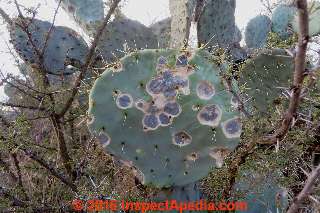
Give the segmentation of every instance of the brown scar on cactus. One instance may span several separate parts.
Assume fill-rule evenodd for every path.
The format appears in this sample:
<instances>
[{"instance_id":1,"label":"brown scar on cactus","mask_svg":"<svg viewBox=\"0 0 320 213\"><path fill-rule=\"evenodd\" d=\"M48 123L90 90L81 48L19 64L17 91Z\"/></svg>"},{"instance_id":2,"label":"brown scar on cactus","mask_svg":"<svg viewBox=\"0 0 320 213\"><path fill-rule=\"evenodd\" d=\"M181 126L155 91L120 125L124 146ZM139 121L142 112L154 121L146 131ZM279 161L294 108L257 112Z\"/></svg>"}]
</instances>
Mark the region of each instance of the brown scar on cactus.
<instances>
[{"instance_id":1,"label":"brown scar on cactus","mask_svg":"<svg viewBox=\"0 0 320 213\"><path fill-rule=\"evenodd\" d=\"M122 93L118 95L116 99L116 104L118 108L123 109L127 109L132 107L133 105L133 99L131 95L127 93Z\"/></svg>"},{"instance_id":2,"label":"brown scar on cactus","mask_svg":"<svg viewBox=\"0 0 320 213\"><path fill-rule=\"evenodd\" d=\"M192 139L191 135L190 135L185 131L179 131L181 132L177 132L173 134L172 138L172 142L173 144L178 146L181 147L189 145L192 141Z\"/></svg>"},{"instance_id":3,"label":"brown scar on cactus","mask_svg":"<svg viewBox=\"0 0 320 213\"><path fill-rule=\"evenodd\" d=\"M241 131L242 127L241 122L239 117L235 117L233 118L228 120L221 123L222 128L224 135L228 138L239 138L241 134Z\"/></svg>"},{"instance_id":4,"label":"brown scar on cactus","mask_svg":"<svg viewBox=\"0 0 320 213\"><path fill-rule=\"evenodd\" d=\"M228 156L230 152L231 151L225 148L214 148L212 149L211 149L209 153L210 157L211 157L216 160L216 165L219 169L220 168L223 166L224 160L226 157L227 156Z\"/></svg>"},{"instance_id":5,"label":"brown scar on cactus","mask_svg":"<svg viewBox=\"0 0 320 213\"><path fill-rule=\"evenodd\" d=\"M215 89L213 85L209 82L204 80L202 81L201 81L197 84L196 91L198 97L203 100L210 100L215 94Z\"/></svg>"},{"instance_id":6,"label":"brown scar on cactus","mask_svg":"<svg viewBox=\"0 0 320 213\"><path fill-rule=\"evenodd\" d=\"M200 124L209 126L213 127L217 127L219 125L222 115L222 111L218 105L212 104L211 105L207 105L205 106L198 112L197 117L198 120Z\"/></svg>"},{"instance_id":7,"label":"brown scar on cactus","mask_svg":"<svg viewBox=\"0 0 320 213\"><path fill-rule=\"evenodd\" d=\"M186 159L189 161L194 161L195 162L199 157L198 153L194 152L192 153L188 155L187 155Z\"/></svg>"}]
</instances>

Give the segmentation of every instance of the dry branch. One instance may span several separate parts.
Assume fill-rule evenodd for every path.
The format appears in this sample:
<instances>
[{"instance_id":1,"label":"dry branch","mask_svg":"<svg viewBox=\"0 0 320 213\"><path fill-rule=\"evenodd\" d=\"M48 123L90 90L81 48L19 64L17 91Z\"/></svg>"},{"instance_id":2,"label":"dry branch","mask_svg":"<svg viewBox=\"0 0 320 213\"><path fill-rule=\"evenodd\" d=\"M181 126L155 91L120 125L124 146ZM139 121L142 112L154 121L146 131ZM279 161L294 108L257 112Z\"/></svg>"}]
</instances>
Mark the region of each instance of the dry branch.
<instances>
[{"instance_id":1,"label":"dry branch","mask_svg":"<svg viewBox=\"0 0 320 213\"><path fill-rule=\"evenodd\" d=\"M304 187L297 197L294 198L293 202L290 207L287 213L294 213L298 212L299 208L299 206L306 197L311 193L316 182L320 175L320 165L317 166L309 176L306 182Z\"/></svg>"},{"instance_id":2,"label":"dry branch","mask_svg":"<svg viewBox=\"0 0 320 213\"><path fill-rule=\"evenodd\" d=\"M102 24L98 29L97 31L94 39L87 55L86 58L84 65L81 67L79 76L78 77L72 90L72 92L71 97L67 100L66 104L63 108L59 114L59 118L63 117L64 115L68 110L71 106L78 91L82 81L91 65L92 61L94 57L96 48L100 40L100 38L108 24L111 17L121 0L114 0Z\"/></svg>"},{"instance_id":3,"label":"dry branch","mask_svg":"<svg viewBox=\"0 0 320 213\"><path fill-rule=\"evenodd\" d=\"M283 116L281 125L274 134L270 138L273 143L280 141L285 137L291 125L293 120L296 116L301 97L301 93L303 84L305 69L306 54L309 37L308 33L309 29L308 22L309 24L308 17L307 0L297 0L296 5L298 10L299 30L299 36L298 47L297 52L295 58L295 67L293 79L293 84L291 90L292 94L290 98L289 108Z\"/></svg>"}]
</instances>

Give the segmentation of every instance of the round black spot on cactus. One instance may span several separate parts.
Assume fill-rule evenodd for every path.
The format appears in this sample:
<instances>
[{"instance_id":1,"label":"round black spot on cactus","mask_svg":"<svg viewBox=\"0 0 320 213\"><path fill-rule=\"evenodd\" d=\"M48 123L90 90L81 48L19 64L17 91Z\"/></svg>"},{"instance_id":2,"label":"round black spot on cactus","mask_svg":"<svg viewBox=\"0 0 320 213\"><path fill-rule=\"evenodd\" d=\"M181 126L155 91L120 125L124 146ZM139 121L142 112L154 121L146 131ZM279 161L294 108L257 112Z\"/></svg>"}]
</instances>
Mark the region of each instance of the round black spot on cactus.
<instances>
[{"instance_id":1,"label":"round black spot on cactus","mask_svg":"<svg viewBox=\"0 0 320 213\"><path fill-rule=\"evenodd\" d=\"M177 117L181 112L181 106L176 102L168 102L170 103L165 104L164 108L164 112L172 116Z\"/></svg>"},{"instance_id":2,"label":"round black spot on cactus","mask_svg":"<svg viewBox=\"0 0 320 213\"><path fill-rule=\"evenodd\" d=\"M145 115L142 122L144 127L145 128L147 129L145 130L153 130L157 129L157 128L159 125L159 121L157 116L153 114L147 114L149 115Z\"/></svg>"},{"instance_id":3,"label":"round black spot on cactus","mask_svg":"<svg viewBox=\"0 0 320 213\"><path fill-rule=\"evenodd\" d=\"M210 82L206 81L200 81L197 85L196 92L199 98L205 100L210 100L215 94L215 89L213 85Z\"/></svg>"},{"instance_id":4,"label":"round black spot on cactus","mask_svg":"<svg viewBox=\"0 0 320 213\"><path fill-rule=\"evenodd\" d=\"M227 138L236 138L240 137L241 133L241 128L242 128L239 116L234 118L230 119L226 121L221 124L222 125L222 129L224 133Z\"/></svg>"},{"instance_id":5,"label":"round black spot on cactus","mask_svg":"<svg viewBox=\"0 0 320 213\"><path fill-rule=\"evenodd\" d=\"M118 95L118 98L117 96L116 102L117 106L121 109L126 109L131 108L133 104L133 100L131 95L126 93L125 93Z\"/></svg>"},{"instance_id":6,"label":"round black spot on cactus","mask_svg":"<svg viewBox=\"0 0 320 213\"><path fill-rule=\"evenodd\" d=\"M173 144L181 147L188 145L192 142L192 138L188 133L184 131L179 131L181 132L178 132L173 135L173 139L172 139Z\"/></svg>"},{"instance_id":7,"label":"round black spot on cactus","mask_svg":"<svg viewBox=\"0 0 320 213\"><path fill-rule=\"evenodd\" d=\"M160 113L159 116L159 118L161 126L166 126L170 125L172 121L170 117L165 113Z\"/></svg>"},{"instance_id":8,"label":"round black spot on cactus","mask_svg":"<svg viewBox=\"0 0 320 213\"><path fill-rule=\"evenodd\" d=\"M219 126L218 125L221 119L222 113L222 112L219 106L213 104L211 105L207 105L202 108L199 112L197 116L198 121L203 125L207 125L213 127Z\"/></svg>"}]
</instances>

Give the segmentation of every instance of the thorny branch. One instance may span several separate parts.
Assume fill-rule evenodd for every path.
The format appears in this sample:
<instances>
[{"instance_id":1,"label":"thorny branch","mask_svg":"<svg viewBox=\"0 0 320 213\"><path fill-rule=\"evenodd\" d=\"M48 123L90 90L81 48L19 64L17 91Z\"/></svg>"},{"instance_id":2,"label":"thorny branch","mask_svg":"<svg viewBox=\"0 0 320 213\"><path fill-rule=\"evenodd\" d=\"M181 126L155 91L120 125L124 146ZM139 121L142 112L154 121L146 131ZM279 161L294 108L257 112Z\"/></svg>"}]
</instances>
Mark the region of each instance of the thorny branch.
<instances>
[{"instance_id":1,"label":"thorny branch","mask_svg":"<svg viewBox=\"0 0 320 213\"><path fill-rule=\"evenodd\" d=\"M59 153L64 166L70 177L75 178L75 176L73 172L73 169L71 165L72 163L72 159L69 154L68 150L61 125L56 115L52 115L51 117L51 121L54 127L54 129L58 142Z\"/></svg>"},{"instance_id":2,"label":"thorny branch","mask_svg":"<svg viewBox=\"0 0 320 213\"><path fill-rule=\"evenodd\" d=\"M47 111L47 109L43 107L29 106L22 105L9 103L0 102L1 107L2 106L6 106L16 108L20 108L32 110Z\"/></svg>"},{"instance_id":3,"label":"thorny branch","mask_svg":"<svg viewBox=\"0 0 320 213\"><path fill-rule=\"evenodd\" d=\"M93 58L94 57L96 48L100 40L100 38L108 24L111 17L111 16L117 7L121 0L114 0L102 24L98 29L97 31L94 39L87 55L86 58L84 65L81 67L79 76L78 77L72 90L72 92L71 97L67 100L66 104L58 115L59 118L63 117L64 115L68 110L71 106L77 93L82 81L91 65Z\"/></svg>"},{"instance_id":4,"label":"thorny branch","mask_svg":"<svg viewBox=\"0 0 320 213\"><path fill-rule=\"evenodd\" d=\"M55 22L57 14L61 4L62 0L59 0L58 6L57 7L54 13L54 15L52 23L48 32L47 33L44 44L43 49L41 51L41 56L43 57L48 44L49 39L51 35L52 31L54 27Z\"/></svg>"},{"instance_id":5,"label":"thorny branch","mask_svg":"<svg viewBox=\"0 0 320 213\"><path fill-rule=\"evenodd\" d=\"M295 64L294 77L293 84L291 89L292 95L290 99L289 107L282 119L281 125L273 135L266 139L271 139L272 142L275 143L282 140L286 135L291 125L293 120L297 116L297 111L300 101L302 88L303 84L305 69L305 64L307 47L309 39L308 30L309 32L308 17L307 0L297 0L296 4L298 11L299 29L299 36L298 47L297 52L295 58Z\"/></svg>"},{"instance_id":6,"label":"thorny branch","mask_svg":"<svg viewBox=\"0 0 320 213\"><path fill-rule=\"evenodd\" d=\"M0 9L0 14L1 16L4 20L6 22L10 25L12 24L12 21L8 14L1 8Z\"/></svg>"},{"instance_id":7,"label":"thorny branch","mask_svg":"<svg viewBox=\"0 0 320 213\"><path fill-rule=\"evenodd\" d=\"M289 208L288 212L286 213L294 213L298 212L299 208L299 206L306 197L312 192L313 188L316 183L317 180L320 176L320 165L318 165L309 176L308 179L307 179L303 189L302 190L298 195L298 196L294 198L293 202Z\"/></svg>"},{"instance_id":8,"label":"thorny branch","mask_svg":"<svg viewBox=\"0 0 320 213\"><path fill-rule=\"evenodd\" d=\"M23 151L25 155L29 156L28 157L36 162L46 169L52 175L57 178L61 181L67 186L74 192L76 192L78 191L76 185L72 182L66 177L62 174L57 171L49 164L43 159L30 150L20 147L19 149Z\"/></svg>"}]
</instances>

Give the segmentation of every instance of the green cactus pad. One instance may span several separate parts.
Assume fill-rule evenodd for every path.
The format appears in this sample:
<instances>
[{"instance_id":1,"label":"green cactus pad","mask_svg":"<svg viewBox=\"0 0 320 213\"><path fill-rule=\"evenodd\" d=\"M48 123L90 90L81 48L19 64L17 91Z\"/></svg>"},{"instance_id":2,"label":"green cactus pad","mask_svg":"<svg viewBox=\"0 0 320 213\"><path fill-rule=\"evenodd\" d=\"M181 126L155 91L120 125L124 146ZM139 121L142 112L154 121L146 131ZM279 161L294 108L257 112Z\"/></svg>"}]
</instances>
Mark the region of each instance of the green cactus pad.
<instances>
[{"instance_id":1,"label":"green cactus pad","mask_svg":"<svg viewBox=\"0 0 320 213\"><path fill-rule=\"evenodd\" d=\"M151 25L150 28L152 31L157 37L159 48L164 48L169 47L170 43L171 35L170 36L171 30L171 18L167 18L163 20L162 20Z\"/></svg>"},{"instance_id":2,"label":"green cactus pad","mask_svg":"<svg viewBox=\"0 0 320 213\"><path fill-rule=\"evenodd\" d=\"M184 39L188 39L188 38L190 31L192 16L196 1L194 0L170 0L169 3L170 12L172 17L171 26L171 38L170 47L175 48L179 48L183 46L184 46Z\"/></svg>"},{"instance_id":3,"label":"green cactus pad","mask_svg":"<svg viewBox=\"0 0 320 213\"><path fill-rule=\"evenodd\" d=\"M296 13L296 8L292 6L284 5L280 5L276 7L272 14L272 31L276 33L283 39L285 39L289 37L292 33L292 29L290 29L290 27L292 20L293 20Z\"/></svg>"},{"instance_id":4,"label":"green cactus pad","mask_svg":"<svg viewBox=\"0 0 320 213\"><path fill-rule=\"evenodd\" d=\"M76 71L72 68L69 68L65 66L66 59L79 61L80 63L84 63L88 48L84 40L74 31L66 27L58 26L53 26L50 36L47 42L47 46L43 56L45 60L43 60L46 71L50 74L54 74L58 75L65 74L70 74ZM32 35L32 42L30 42L27 34L20 28L21 24L21 20L17 19L14 24L10 28L10 32L11 40L17 52L24 61L31 64L40 62L38 55L34 50L34 45L41 54L41 52L44 46L48 32L52 24L48 22L35 19L28 25L28 30ZM26 20L27 24L31 20Z\"/></svg>"},{"instance_id":5,"label":"green cactus pad","mask_svg":"<svg viewBox=\"0 0 320 213\"><path fill-rule=\"evenodd\" d=\"M124 17L118 17L110 23L101 37L101 39L98 45L98 49L103 57L108 63L113 62L122 57L128 52L134 50L138 49L153 48L158 48L157 36L153 33L151 29L140 23L129 19Z\"/></svg>"},{"instance_id":6,"label":"green cactus pad","mask_svg":"<svg viewBox=\"0 0 320 213\"><path fill-rule=\"evenodd\" d=\"M238 179L234 187L234 189L238 194L242 194L241 198L248 202L248 209L245 211L235 211L238 212L252 213L261 212L284 212L288 205L288 195L286 190L277 184L275 177L279 171L275 171L266 175L257 174L253 171L242 171L241 175L239 175L243 178Z\"/></svg>"},{"instance_id":7,"label":"green cactus pad","mask_svg":"<svg viewBox=\"0 0 320 213\"><path fill-rule=\"evenodd\" d=\"M264 47L267 41L268 34L271 30L271 22L270 18L264 15L259 15L249 21L246 27L245 32L245 41L248 48L252 48L256 49Z\"/></svg>"},{"instance_id":8,"label":"green cactus pad","mask_svg":"<svg viewBox=\"0 0 320 213\"><path fill-rule=\"evenodd\" d=\"M242 92L246 94L246 103L261 112L265 112L272 103L280 96L282 91L284 91L283 88L289 88L290 86L289 82L293 74L294 68L294 59L290 56L288 56L284 50L274 49L276 50L262 50L245 64L240 75L240 79L239 83L243 90Z\"/></svg>"},{"instance_id":9,"label":"green cactus pad","mask_svg":"<svg viewBox=\"0 0 320 213\"><path fill-rule=\"evenodd\" d=\"M206 4L202 13L199 20L197 29L198 33L198 40L200 44L208 44L209 46L213 46L217 45L223 48L229 47L230 44L234 43L235 34L237 34L235 23L235 15L234 17L235 9L235 0L211 0Z\"/></svg>"},{"instance_id":10,"label":"green cactus pad","mask_svg":"<svg viewBox=\"0 0 320 213\"><path fill-rule=\"evenodd\" d=\"M142 50L131 54L121 59L119 65L104 72L96 81L90 93L89 114L91 118L89 122L89 128L100 140L106 151L139 170L143 183L161 187L166 186L180 186L194 182L207 175L212 167L222 166L224 157L238 145L241 128L241 124L238 119L239 113L232 104L232 96L225 88L219 76L220 68L212 61L212 56L202 50L198 50L190 52L180 52L176 50Z\"/></svg>"},{"instance_id":11,"label":"green cactus pad","mask_svg":"<svg viewBox=\"0 0 320 213\"><path fill-rule=\"evenodd\" d=\"M90 32L94 32L97 27L104 17L104 4L102 0L62 0L61 4L63 8L69 15L72 18L86 31L92 33Z\"/></svg>"}]
</instances>

